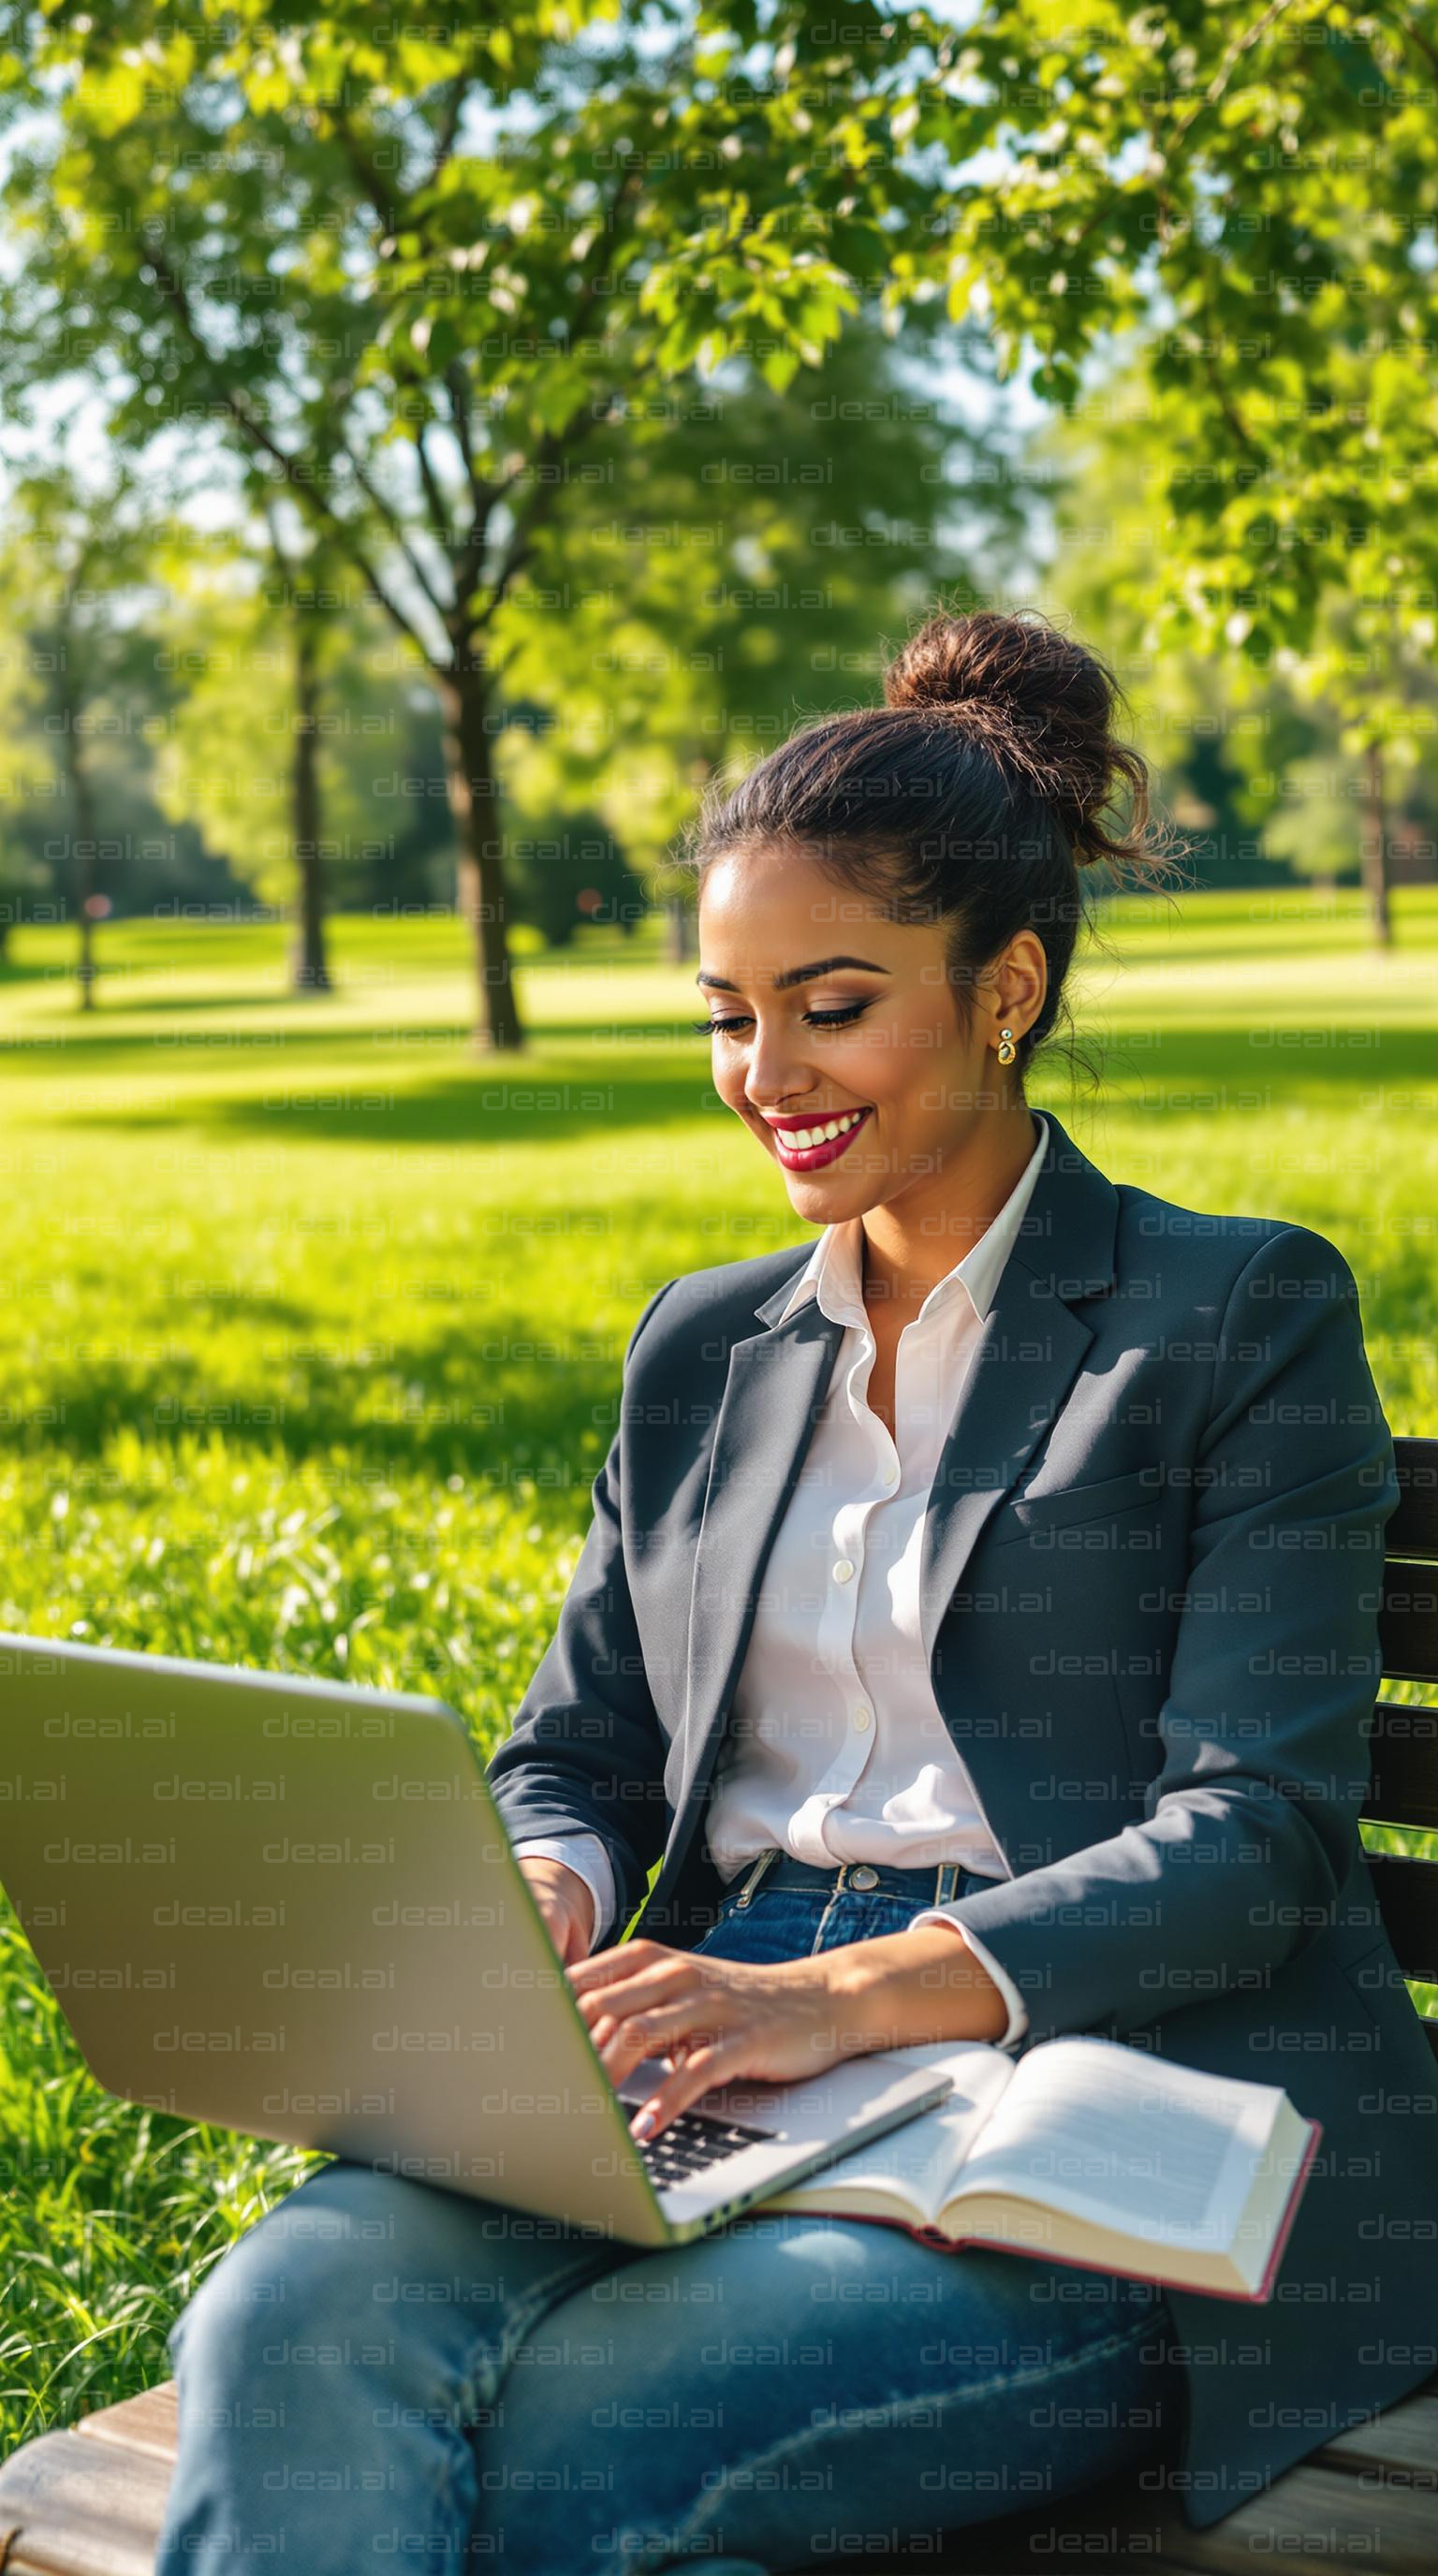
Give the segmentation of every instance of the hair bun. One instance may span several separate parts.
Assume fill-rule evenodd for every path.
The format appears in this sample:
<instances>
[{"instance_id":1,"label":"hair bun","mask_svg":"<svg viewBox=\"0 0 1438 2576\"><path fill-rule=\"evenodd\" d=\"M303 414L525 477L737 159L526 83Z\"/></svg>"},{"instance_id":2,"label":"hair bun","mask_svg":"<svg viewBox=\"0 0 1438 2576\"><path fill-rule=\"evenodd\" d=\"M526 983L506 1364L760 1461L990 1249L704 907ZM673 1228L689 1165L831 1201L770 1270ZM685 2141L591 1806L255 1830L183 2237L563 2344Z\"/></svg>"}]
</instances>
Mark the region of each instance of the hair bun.
<instances>
[{"instance_id":1,"label":"hair bun","mask_svg":"<svg viewBox=\"0 0 1438 2576\"><path fill-rule=\"evenodd\" d=\"M1009 773L1057 813L1078 864L1120 854L1131 842L1104 829L1103 818L1124 783L1143 821L1145 768L1136 754L1112 738L1118 687L1104 663L1036 613L979 612L934 615L909 640L885 671L884 692L888 707L957 722L983 742Z\"/></svg>"}]
</instances>

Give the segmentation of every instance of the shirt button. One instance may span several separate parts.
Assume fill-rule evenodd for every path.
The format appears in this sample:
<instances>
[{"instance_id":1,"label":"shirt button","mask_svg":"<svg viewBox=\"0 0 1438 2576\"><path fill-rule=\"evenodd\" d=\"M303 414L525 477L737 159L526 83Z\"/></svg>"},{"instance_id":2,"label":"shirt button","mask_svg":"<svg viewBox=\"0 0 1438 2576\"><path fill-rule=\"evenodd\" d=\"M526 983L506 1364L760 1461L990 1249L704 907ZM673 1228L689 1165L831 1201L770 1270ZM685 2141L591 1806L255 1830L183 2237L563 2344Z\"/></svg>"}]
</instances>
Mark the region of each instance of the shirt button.
<instances>
[{"instance_id":1,"label":"shirt button","mask_svg":"<svg viewBox=\"0 0 1438 2576\"><path fill-rule=\"evenodd\" d=\"M887 1487L897 1483L899 1476L899 1471L897 1467L890 1465L884 1469L882 1480Z\"/></svg>"},{"instance_id":2,"label":"shirt button","mask_svg":"<svg viewBox=\"0 0 1438 2576\"><path fill-rule=\"evenodd\" d=\"M848 1581L852 1578L854 1571L853 1563L847 1559L841 1559L835 1563L833 1570L836 1581L843 1583Z\"/></svg>"},{"instance_id":3,"label":"shirt button","mask_svg":"<svg viewBox=\"0 0 1438 2576\"><path fill-rule=\"evenodd\" d=\"M862 1706L855 1709L853 1713L855 1726L860 1731L867 1729L871 1721L872 1713L868 1707Z\"/></svg>"}]
</instances>

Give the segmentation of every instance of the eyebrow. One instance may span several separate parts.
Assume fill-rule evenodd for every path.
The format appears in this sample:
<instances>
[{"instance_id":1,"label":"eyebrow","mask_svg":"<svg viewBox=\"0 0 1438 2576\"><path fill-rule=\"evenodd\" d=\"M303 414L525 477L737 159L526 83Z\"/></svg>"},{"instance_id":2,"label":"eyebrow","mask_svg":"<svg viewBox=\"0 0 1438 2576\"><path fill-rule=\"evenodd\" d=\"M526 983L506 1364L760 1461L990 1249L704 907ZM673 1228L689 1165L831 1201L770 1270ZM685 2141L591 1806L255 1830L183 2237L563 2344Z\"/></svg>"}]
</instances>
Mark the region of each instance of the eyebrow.
<instances>
[{"instance_id":1,"label":"eyebrow","mask_svg":"<svg viewBox=\"0 0 1438 2576\"><path fill-rule=\"evenodd\" d=\"M854 968L884 974L891 972L880 965L853 956L839 955L777 974L772 980L774 991L781 991L842 968ZM694 979L697 984L730 993L738 992L741 988L726 980L701 969Z\"/></svg>"}]
</instances>

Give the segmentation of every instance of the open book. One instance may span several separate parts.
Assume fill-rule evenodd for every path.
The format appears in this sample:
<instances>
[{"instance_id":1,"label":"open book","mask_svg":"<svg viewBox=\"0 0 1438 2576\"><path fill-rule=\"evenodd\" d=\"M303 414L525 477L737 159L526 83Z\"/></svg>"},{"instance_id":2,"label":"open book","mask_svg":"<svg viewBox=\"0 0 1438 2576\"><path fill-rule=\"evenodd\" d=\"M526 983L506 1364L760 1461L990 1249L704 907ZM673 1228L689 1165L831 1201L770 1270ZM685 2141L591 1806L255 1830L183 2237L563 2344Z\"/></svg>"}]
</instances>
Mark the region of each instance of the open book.
<instances>
[{"instance_id":1,"label":"open book","mask_svg":"<svg viewBox=\"0 0 1438 2576\"><path fill-rule=\"evenodd\" d=\"M906 2064L936 2064L953 2072L953 2089L941 2103L811 2176L764 2199L763 2208L877 2219L949 2248L976 2243L1221 2296L1257 2301L1271 2297L1282 2253L1323 2131L1297 2112L1282 2089L1186 2068L1110 2041L1087 2036L1038 2043L1017 2059L982 2042L929 2044L884 2052Z\"/></svg>"}]
</instances>

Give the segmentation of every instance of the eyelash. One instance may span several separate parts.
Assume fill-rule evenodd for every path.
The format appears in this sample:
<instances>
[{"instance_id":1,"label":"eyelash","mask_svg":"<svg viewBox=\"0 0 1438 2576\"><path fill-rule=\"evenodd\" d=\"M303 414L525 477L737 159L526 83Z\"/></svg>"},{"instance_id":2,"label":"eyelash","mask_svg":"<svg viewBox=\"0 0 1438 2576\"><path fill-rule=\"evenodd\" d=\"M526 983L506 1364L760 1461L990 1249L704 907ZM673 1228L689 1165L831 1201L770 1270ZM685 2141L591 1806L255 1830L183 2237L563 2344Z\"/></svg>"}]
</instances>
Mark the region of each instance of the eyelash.
<instances>
[{"instance_id":1,"label":"eyelash","mask_svg":"<svg viewBox=\"0 0 1438 2576\"><path fill-rule=\"evenodd\" d=\"M866 1001L835 1012L809 1012L802 1015L812 1025L819 1027L836 1027L850 1023L862 1015L871 1005ZM707 1035L728 1034L743 1025L749 1015L739 1015L728 1020L704 1019L690 1024L695 1033Z\"/></svg>"}]
</instances>

